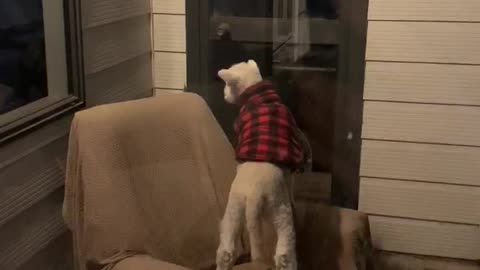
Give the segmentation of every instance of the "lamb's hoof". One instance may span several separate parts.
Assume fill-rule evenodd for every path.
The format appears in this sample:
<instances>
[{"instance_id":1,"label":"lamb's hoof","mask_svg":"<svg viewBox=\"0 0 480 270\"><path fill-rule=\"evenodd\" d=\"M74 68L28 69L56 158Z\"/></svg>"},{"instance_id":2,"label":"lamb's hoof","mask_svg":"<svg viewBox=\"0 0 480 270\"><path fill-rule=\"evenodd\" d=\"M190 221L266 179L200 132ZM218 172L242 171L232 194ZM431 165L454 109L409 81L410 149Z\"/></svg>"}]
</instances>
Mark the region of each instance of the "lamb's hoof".
<instances>
[{"instance_id":1,"label":"lamb's hoof","mask_svg":"<svg viewBox=\"0 0 480 270\"><path fill-rule=\"evenodd\" d=\"M276 270L297 270L297 264L295 259L294 258L294 257L286 255L278 255L280 256L276 256L275 260Z\"/></svg>"},{"instance_id":2,"label":"lamb's hoof","mask_svg":"<svg viewBox=\"0 0 480 270\"><path fill-rule=\"evenodd\" d=\"M217 254L217 266L216 270L231 270L233 267L233 254L232 252L224 251L218 251Z\"/></svg>"}]
</instances>

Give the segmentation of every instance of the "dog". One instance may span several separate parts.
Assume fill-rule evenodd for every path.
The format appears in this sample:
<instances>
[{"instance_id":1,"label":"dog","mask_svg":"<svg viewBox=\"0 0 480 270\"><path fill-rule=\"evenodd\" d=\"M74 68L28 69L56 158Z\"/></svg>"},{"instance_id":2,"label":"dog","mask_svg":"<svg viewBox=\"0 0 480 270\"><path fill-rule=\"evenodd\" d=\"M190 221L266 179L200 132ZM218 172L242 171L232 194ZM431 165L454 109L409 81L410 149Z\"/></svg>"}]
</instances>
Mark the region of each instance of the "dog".
<instances>
[{"instance_id":1,"label":"dog","mask_svg":"<svg viewBox=\"0 0 480 270\"><path fill-rule=\"evenodd\" d=\"M272 218L277 238L274 260L277 270L297 270L296 243L292 203L293 198L292 193L293 175L297 172L311 169L311 150L306 138L296 125L292 115L288 109L282 102L270 82L264 81L255 61L250 60L219 71L218 76L225 82L224 99L229 103L240 106L240 113L234 124L237 137L235 152L238 163L237 172L232 184L226 209L220 225L220 243L216 253L217 270L228 270L232 269L236 255L236 242L240 237L240 233L245 220L249 236L252 262L263 259L262 249L261 218L268 216Z\"/></svg>"}]
</instances>

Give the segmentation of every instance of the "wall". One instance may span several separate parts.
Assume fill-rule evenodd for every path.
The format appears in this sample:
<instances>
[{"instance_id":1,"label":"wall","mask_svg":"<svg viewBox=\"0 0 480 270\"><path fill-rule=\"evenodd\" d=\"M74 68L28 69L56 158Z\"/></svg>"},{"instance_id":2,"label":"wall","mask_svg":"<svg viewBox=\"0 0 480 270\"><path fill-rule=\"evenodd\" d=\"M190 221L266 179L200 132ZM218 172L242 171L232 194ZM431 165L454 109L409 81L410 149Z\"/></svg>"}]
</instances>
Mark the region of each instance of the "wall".
<instances>
[{"instance_id":1,"label":"wall","mask_svg":"<svg viewBox=\"0 0 480 270\"><path fill-rule=\"evenodd\" d=\"M381 249L389 251L475 260L480 259L480 92L480 0L370 0L365 82L362 157L361 167L360 210L369 213L374 244Z\"/></svg>"},{"instance_id":2,"label":"wall","mask_svg":"<svg viewBox=\"0 0 480 270\"><path fill-rule=\"evenodd\" d=\"M64 172L69 126L73 115L68 115L0 147L0 270L53 269L71 269L71 247L70 236L63 222L61 211L63 195ZM152 86L150 24L150 2L146 0L82 0L84 55L87 107L100 104L148 96L152 95Z\"/></svg>"},{"instance_id":3,"label":"wall","mask_svg":"<svg viewBox=\"0 0 480 270\"><path fill-rule=\"evenodd\" d=\"M153 0L153 27L154 51L154 84L157 93L169 91L183 90L186 83L186 38L185 15L185 1L181 0Z\"/></svg>"}]
</instances>

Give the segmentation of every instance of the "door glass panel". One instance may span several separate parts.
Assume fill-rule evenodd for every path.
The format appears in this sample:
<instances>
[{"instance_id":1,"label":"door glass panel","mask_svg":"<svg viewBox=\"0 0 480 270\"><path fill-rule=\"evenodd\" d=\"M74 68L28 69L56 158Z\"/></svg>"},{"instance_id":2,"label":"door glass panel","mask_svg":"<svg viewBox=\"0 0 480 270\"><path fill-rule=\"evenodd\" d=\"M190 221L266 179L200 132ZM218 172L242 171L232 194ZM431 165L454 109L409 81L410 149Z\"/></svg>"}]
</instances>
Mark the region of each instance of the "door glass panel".
<instances>
[{"instance_id":1,"label":"door glass panel","mask_svg":"<svg viewBox=\"0 0 480 270\"><path fill-rule=\"evenodd\" d=\"M223 83L217 76L218 70L249 59L254 59L258 64L264 77L273 81L283 100L292 111L299 125L310 140L314 154L314 170L330 172L332 159L335 93L337 82L338 38L338 17L337 0L280 0L276 1L254 0L209 0L209 50L208 69L209 90L208 99L214 113L229 137L233 140L233 121L239 109L223 101Z\"/></svg>"}]
</instances>

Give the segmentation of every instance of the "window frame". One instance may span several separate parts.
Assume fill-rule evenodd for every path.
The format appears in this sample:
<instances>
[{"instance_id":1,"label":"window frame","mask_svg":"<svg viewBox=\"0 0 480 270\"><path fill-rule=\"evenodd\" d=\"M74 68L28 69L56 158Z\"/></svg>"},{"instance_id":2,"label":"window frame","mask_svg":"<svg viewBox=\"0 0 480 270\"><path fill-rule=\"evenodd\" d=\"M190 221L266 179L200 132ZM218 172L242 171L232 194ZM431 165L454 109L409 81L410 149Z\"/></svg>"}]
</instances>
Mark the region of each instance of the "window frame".
<instances>
[{"instance_id":1,"label":"window frame","mask_svg":"<svg viewBox=\"0 0 480 270\"><path fill-rule=\"evenodd\" d=\"M21 112L21 107L6 113L14 113L18 109L17 113L23 115L9 123L0 127L0 145L10 142L16 138L45 125L67 114L74 112L85 105L85 86L83 62L82 26L81 5L80 0L64 0L66 4L64 8L65 20L64 19L67 75L68 76L67 83L68 96L55 101L48 101L48 96L41 99L39 103L26 110L27 112Z\"/></svg>"}]
</instances>

